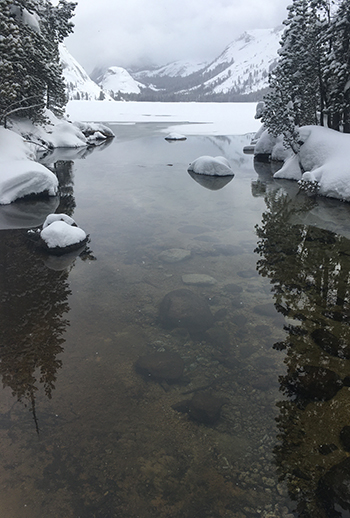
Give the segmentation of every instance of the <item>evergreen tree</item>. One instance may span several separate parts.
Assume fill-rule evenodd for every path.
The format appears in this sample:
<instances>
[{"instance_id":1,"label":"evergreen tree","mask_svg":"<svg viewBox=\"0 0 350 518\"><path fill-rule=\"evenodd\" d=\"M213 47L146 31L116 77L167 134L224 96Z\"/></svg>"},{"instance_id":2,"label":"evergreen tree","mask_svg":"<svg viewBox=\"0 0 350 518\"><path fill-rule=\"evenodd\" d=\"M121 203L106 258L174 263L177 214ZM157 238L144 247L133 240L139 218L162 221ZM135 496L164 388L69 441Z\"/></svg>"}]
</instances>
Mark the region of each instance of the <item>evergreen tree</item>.
<instances>
[{"instance_id":1,"label":"evergreen tree","mask_svg":"<svg viewBox=\"0 0 350 518\"><path fill-rule=\"evenodd\" d=\"M59 43L73 30L73 25L70 20L73 14L76 4L62 0L54 7L49 0L0 0L0 122L6 123L6 117L17 112L29 117L35 121L41 120L46 107L51 109L57 114L61 114L67 101L59 54Z\"/></svg>"},{"instance_id":2,"label":"evergreen tree","mask_svg":"<svg viewBox=\"0 0 350 518\"><path fill-rule=\"evenodd\" d=\"M338 130L342 127L344 132L350 133L350 5L348 0L343 0L340 4L338 10L327 31L327 38L331 43L331 47L325 59L325 75L328 93L328 103L327 110L329 127Z\"/></svg>"},{"instance_id":3,"label":"evergreen tree","mask_svg":"<svg viewBox=\"0 0 350 518\"><path fill-rule=\"evenodd\" d=\"M311 124L327 124L331 128L350 132L350 0L293 0L292 5L288 7L288 17L285 22L286 28L281 39L280 57L277 66L269 78L270 91L265 98L266 107L262 120L273 135L283 134L286 142L296 153L298 149L298 127Z\"/></svg>"},{"instance_id":4,"label":"evergreen tree","mask_svg":"<svg viewBox=\"0 0 350 518\"><path fill-rule=\"evenodd\" d=\"M281 47L279 52L280 58L276 68L270 75L270 91L265 98L266 108L262 120L274 135L284 134L286 143L297 151L297 135L296 128L303 125L318 123L317 112L320 102L319 96L320 88L320 58L317 17L316 7L310 4L310 0L294 0L292 5L288 7L288 19L284 22L286 28L282 36Z\"/></svg>"}]
</instances>

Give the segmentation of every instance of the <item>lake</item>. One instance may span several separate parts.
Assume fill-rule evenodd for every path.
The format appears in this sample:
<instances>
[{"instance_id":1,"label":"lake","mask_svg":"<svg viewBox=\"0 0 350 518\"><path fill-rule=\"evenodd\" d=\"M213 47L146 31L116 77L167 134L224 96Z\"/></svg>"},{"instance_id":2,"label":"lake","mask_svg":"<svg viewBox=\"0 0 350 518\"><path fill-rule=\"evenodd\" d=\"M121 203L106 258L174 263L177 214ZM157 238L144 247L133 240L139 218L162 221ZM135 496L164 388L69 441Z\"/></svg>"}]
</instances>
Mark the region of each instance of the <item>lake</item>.
<instances>
[{"instance_id":1,"label":"lake","mask_svg":"<svg viewBox=\"0 0 350 518\"><path fill-rule=\"evenodd\" d=\"M349 516L349 489L341 489L349 480L350 408L349 272L350 268L349 204L305 195L294 182L272 180L272 165L256 163L241 151L252 136L190 135L186 141L169 143L164 139L166 122L135 124L110 124L117 138L92 152L58 151L42 160L56 171L61 185L61 200L19 203L1 210L2 225L0 247L2 331L0 369L2 379L0 427L0 515L9 518L220 518L276 518ZM66 212L90 235L88 247L77 256L49 257L37 252L25 227L35 227L49 211ZM236 176L222 179L189 176L187 165L200 155L226 156ZM170 301L184 314L174 317L168 313ZM159 358L169 358L166 370L159 374ZM28 225L10 223L28 218ZM173 375L176 361L179 373Z\"/></svg>"}]
</instances>

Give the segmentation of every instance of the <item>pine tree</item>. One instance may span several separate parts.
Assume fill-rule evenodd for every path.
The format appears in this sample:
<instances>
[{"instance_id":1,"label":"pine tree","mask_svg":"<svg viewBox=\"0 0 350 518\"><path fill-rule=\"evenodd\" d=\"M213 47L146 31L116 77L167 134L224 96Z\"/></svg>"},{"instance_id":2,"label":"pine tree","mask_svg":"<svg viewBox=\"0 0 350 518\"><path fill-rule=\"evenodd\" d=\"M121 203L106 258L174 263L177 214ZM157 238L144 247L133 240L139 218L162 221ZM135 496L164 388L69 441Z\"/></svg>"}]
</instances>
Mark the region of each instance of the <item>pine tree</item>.
<instances>
[{"instance_id":1,"label":"pine tree","mask_svg":"<svg viewBox=\"0 0 350 518\"><path fill-rule=\"evenodd\" d=\"M297 143L296 144L297 135L296 128L302 125L317 123L317 109L319 102L317 93L319 89L318 60L317 25L313 22L315 13L308 0L294 0L293 4L288 7L288 19L284 22L286 28L282 36L281 47L279 52L280 58L277 66L270 76L270 91L265 98L266 106L263 121L274 135L284 134L286 142L296 151Z\"/></svg>"},{"instance_id":2,"label":"pine tree","mask_svg":"<svg viewBox=\"0 0 350 518\"><path fill-rule=\"evenodd\" d=\"M270 91L265 98L266 107L262 120L273 135L283 134L286 142L296 153L298 149L298 127L311 124L324 124L326 115L329 127L350 132L350 7L349 0L341 0L337 3L333 0L293 0L292 5L288 7L288 17L285 22L286 28L281 39L280 57L277 66L269 78Z\"/></svg>"},{"instance_id":3,"label":"pine tree","mask_svg":"<svg viewBox=\"0 0 350 518\"><path fill-rule=\"evenodd\" d=\"M6 116L19 112L35 121L42 120L43 114L46 107L52 109L57 115L61 114L67 101L59 56L59 43L73 30L73 25L70 20L73 14L76 4L61 0L55 8L49 0L0 0L0 122L6 123Z\"/></svg>"},{"instance_id":4,"label":"pine tree","mask_svg":"<svg viewBox=\"0 0 350 518\"><path fill-rule=\"evenodd\" d=\"M328 29L327 34L328 40L331 41L331 46L325 60L325 75L328 93L328 101L327 110L329 127L338 130L342 128L344 132L350 133L350 5L348 0L343 0L340 4L337 12Z\"/></svg>"}]
</instances>

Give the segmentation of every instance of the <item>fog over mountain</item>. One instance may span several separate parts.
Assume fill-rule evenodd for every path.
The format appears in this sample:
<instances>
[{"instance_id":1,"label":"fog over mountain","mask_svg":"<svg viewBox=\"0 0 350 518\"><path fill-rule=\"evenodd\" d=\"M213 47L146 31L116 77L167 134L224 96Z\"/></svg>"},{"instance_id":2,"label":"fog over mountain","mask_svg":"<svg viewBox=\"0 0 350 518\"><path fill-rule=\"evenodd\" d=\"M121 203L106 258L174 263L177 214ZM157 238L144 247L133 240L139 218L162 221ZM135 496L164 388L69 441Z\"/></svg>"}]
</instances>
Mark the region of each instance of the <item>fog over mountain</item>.
<instances>
[{"instance_id":1,"label":"fog over mountain","mask_svg":"<svg viewBox=\"0 0 350 518\"><path fill-rule=\"evenodd\" d=\"M216 59L209 63L198 63L186 61L176 61L163 66L144 70L127 70L116 65L105 69L95 69L92 75L98 93L94 94L96 99L109 95L116 100L173 101L254 101L260 99L268 87L268 75L277 62L280 38L285 27L280 26L274 29L259 29L244 32L241 36L228 45ZM82 67L77 67L76 61L72 57L72 65L67 64L67 55L64 54L65 66L64 70L69 92L70 98L84 98L82 86L72 88L73 84L80 85L82 80ZM86 89L89 93L92 88L88 77ZM72 78L75 73L79 76L75 82Z\"/></svg>"}]
</instances>

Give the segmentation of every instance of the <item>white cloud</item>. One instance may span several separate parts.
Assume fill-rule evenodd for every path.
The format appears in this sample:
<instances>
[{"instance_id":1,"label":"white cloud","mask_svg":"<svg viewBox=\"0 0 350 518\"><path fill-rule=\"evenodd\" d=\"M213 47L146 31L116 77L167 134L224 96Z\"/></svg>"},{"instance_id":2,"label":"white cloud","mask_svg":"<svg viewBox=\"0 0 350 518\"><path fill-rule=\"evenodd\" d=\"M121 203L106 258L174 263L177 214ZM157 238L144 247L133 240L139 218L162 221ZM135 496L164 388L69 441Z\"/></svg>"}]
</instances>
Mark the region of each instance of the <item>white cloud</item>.
<instances>
[{"instance_id":1,"label":"white cloud","mask_svg":"<svg viewBox=\"0 0 350 518\"><path fill-rule=\"evenodd\" d=\"M96 66L103 65L136 66L146 61L161 64L178 59L209 60L216 57L227 45L245 30L257 28L272 28L282 23L286 16L286 7L291 0L199 0L176 0L176 2L166 2L162 0L127 0L80 0L74 17L75 31L66 41L67 46L75 58L90 72Z\"/></svg>"}]
</instances>

